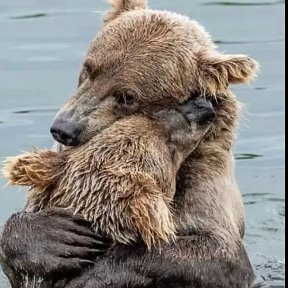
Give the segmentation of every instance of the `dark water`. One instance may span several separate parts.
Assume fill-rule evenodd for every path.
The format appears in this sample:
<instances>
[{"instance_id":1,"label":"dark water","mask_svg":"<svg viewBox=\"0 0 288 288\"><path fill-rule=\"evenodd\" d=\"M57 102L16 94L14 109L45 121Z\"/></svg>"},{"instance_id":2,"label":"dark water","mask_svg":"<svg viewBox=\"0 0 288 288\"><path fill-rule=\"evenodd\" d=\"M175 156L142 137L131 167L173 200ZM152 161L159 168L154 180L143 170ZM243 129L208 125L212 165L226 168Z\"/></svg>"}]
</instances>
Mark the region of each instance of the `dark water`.
<instances>
[{"instance_id":1,"label":"dark water","mask_svg":"<svg viewBox=\"0 0 288 288\"><path fill-rule=\"evenodd\" d=\"M150 7L171 10L188 15L202 23L211 34L221 50L230 53L247 53L260 62L262 70L257 80L250 86L238 86L234 88L240 100L246 104L245 118L242 123L237 144L235 150L237 178L243 195L246 209L246 244L257 275L258 287L284 287L284 135L284 1L255 0L247 1L208 1L192 0L162 1L150 0ZM76 88L77 76L81 61L89 42L99 27L101 19L101 12L107 9L106 1L86 0L49 0L44 1L30 0L0 0L0 158L18 153L23 150L30 151L33 146L42 147L50 147L52 141L48 130L53 117L58 108ZM25 190L10 187L0 190L0 226L14 212L23 208ZM8 287L7 281L0 274L0 287ZM0 186L4 186L4 181L0 178Z\"/></svg>"}]
</instances>

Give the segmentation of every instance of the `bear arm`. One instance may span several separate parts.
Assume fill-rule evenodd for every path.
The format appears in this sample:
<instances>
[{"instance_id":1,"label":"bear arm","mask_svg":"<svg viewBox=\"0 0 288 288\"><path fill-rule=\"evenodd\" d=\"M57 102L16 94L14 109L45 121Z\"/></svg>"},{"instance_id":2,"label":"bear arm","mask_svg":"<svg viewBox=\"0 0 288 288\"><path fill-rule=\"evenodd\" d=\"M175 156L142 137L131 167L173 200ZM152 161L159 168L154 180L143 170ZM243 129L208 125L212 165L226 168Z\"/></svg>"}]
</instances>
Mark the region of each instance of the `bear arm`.
<instances>
[{"instance_id":1,"label":"bear arm","mask_svg":"<svg viewBox=\"0 0 288 288\"><path fill-rule=\"evenodd\" d=\"M148 253L146 248L143 244L138 243L133 246L117 244L105 255L96 259L95 265L87 268L82 271L80 275L76 277L64 286L58 287L73 288L77 287L94 288L123 287L136 288L143 287L150 288L154 287L177 288L189 287L238 288L250 287L254 277L252 268L242 243L238 243L234 248L234 258L230 254L230 247L224 247L220 250L218 241L209 235L203 235L178 236L175 242L163 245L161 253L157 249L153 249Z\"/></svg>"},{"instance_id":2,"label":"bear arm","mask_svg":"<svg viewBox=\"0 0 288 288\"><path fill-rule=\"evenodd\" d=\"M68 274L57 277L50 275L46 278L50 283L51 279L54 285L49 287L63 287L70 288L80 287L107 288L112 286L121 287L121 283L129 283L129 287L164 287L168 288L183 287L189 287L193 285L200 285L207 287L220 287L226 288L235 287L250 287L254 277L253 271L243 244L240 242L235 248L233 258L228 258L230 247L219 250L219 242L208 235L177 236L177 241L172 243L163 245L161 253L153 248L149 254L144 244L136 243L132 248L128 245L116 244L104 256L96 258L95 265L81 270L80 274L71 274L73 270L66 260L74 260L76 265L77 259L72 255L59 257L64 269ZM4 228L5 234L1 240L0 252L3 251L7 261L14 255L15 259L21 267L27 267L27 259L35 257L35 248L40 244L44 247L50 247L50 241L58 245L55 237L40 239L34 235L43 235L50 225L34 225L35 231L27 233L27 227L41 214L35 213L30 214L25 217L16 217L10 227ZM55 251L44 249L40 258L42 262L35 266L39 270L46 260L51 260L51 255L55 256ZM54 229L58 229L57 233L64 243L72 238L66 234L66 223L62 227L58 226ZM44 212L42 220L54 222L53 214ZM15 251L13 255L7 255L5 242L10 248L14 245L18 247ZM14 229L26 237L11 238ZM17 249L22 248L21 243L25 244L23 250L28 256L24 259ZM72 216L62 215L63 220ZM32 249L25 249L28 242ZM31 237L32 242L26 241L27 237ZM76 221L71 223L76 227ZM83 235L77 230L76 234ZM85 248L90 249L88 243ZM20 285L11 287L24 287ZM44 265L50 265L50 261ZM77 240L74 244L78 246ZM25 223L29 220L29 224Z\"/></svg>"},{"instance_id":3,"label":"bear arm","mask_svg":"<svg viewBox=\"0 0 288 288\"><path fill-rule=\"evenodd\" d=\"M65 160L64 155L56 152L48 151L35 150L30 153L25 153L20 155L16 157L7 158L4 165L3 172L4 177L8 179L8 184L43 188L47 188L57 181L60 175L63 170L63 165L65 164Z\"/></svg>"},{"instance_id":4,"label":"bear arm","mask_svg":"<svg viewBox=\"0 0 288 288\"><path fill-rule=\"evenodd\" d=\"M91 224L79 216L75 215L70 210L53 208L54 209L46 209L36 213L21 212L14 214L8 219L0 233L0 263L13 288L26 287L23 282L28 274L29 275L38 277L55 279L63 277L68 277L70 273L82 270L85 267L91 265L97 256L103 255L111 245L110 241L95 234L91 229Z\"/></svg>"}]
</instances>

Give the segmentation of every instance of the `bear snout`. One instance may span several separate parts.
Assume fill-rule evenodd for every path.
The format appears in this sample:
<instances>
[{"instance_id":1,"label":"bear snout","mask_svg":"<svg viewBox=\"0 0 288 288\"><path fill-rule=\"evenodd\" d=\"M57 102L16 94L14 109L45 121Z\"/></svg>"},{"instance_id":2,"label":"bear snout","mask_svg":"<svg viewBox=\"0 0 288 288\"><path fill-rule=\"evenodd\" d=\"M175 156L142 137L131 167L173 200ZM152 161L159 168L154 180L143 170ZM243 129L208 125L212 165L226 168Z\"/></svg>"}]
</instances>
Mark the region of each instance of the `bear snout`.
<instances>
[{"instance_id":1,"label":"bear snout","mask_svg":"<svg viewBox=\"0 0 288 288\"><path fill-rule=\"evenodd\" d=\"M216 116L216 113L211 102L211 101L201 98L197 99L193 102L194 109L198 112L196 113L197 117L196 122L201 125L201 124L205 124L212 121Z\"/></svg>"},{"instance_id":2,"label":"bear snout","mask_svg":"<svg viewBox=\"0 0 288 288\"><path fill-rule=\"evenodd\" d=\"M80 140L81 128L71 121L64 120L60 119L55 119L50 129L50 131L54 139L61 144L65 145L66 146L76 146L80 144Z\"/></svg>"},{"instance_id":3,"label":"bear snout","mask_svg":"<svg viewBox=\"0 0 288 288\"><path fill-rule=\"evenodd\" d=\"M195 122L200 125L204 125L209 123L215 118L216 114L212 104L209 100L203 98L200 98L196 99L191 99L186 102L178 107L178 109L184 116L189 122Z\"/></svg>"}]
</instances>

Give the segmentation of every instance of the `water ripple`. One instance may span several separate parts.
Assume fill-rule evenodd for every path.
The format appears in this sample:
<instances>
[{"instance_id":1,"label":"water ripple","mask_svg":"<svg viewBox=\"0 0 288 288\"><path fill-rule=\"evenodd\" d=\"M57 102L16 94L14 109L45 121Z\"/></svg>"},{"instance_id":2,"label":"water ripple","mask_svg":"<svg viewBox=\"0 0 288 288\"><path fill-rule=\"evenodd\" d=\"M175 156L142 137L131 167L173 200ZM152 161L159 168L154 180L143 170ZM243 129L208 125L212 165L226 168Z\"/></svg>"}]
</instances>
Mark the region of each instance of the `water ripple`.
<instances>
[{"instance_id":1,"label":"water ripple","mask_svg":"<svg viewBox=\"0 0 288 288\"><path fill-rule=\"evenodd\" d=\"M36 13L34 14L28 14L24 15L14 16L8 17L11 19L15 20L24 19L28 19L35 18L44 17L48 15L45 13Z\"/></svg>"},{"instance_id":2,"label":"water ripple","mask_svg":"<svg viewBox=\"0 0 288 288\"><path fill-rule=\"evenodd\" d=\"M206 2L201 5L207 5L232 6L266 6L283 4L286 2L282 0L279 1L263 2L241 2L223 1L216 1Z\"/></svg>"},{"instance_id":3,"label":"water ripple","mask_svg":"<svg viewBox=\"0 0 288 288\"><path fill-rule=\"evenodd\" d=\"M269 259L265 261L264 262L262 258L261 264L254 265L255 273L256 271L257 276L254 288L259 287L279 288L286 287L282 284L285 282L285 263L276 259Z\"/></svg>"},{"instance_id":4,"label":"water ripple","mask_svg":"<svg viewBox=\"0 0 288 288\"><path fill-rule=\"evenodd\" d=\"M241 44L260 44L275 43L279 43L284 42L284 39L269 39L267 40L237 40L233 41L223 40L214 40L213 42L216 44L227 44L231 45L236 44L236 45Z\"/></svg>"},{"instance_id":5,"label":"water ripple","mask_svg":"<svg viewBox=\"0 0 288 288\"><path fill-rule=\"evenodd\" d=\"M46 109L48 108L44 108L42 109L36 109L24 110L20 110L14 111L11 113L16 114L21 114L36 113L55 113L59 110L55 108Z\"/></svg>"},{"instance_id":6,"label":"water ripple","mask_svg":"<svg viewBox=\"0 0 288 288\"><path fill-rule=\"evenodd\" d=\"M263 155L250 153L241 153L239 154L240 153L236 154L235 153L234 158L237 160L243 160L252 159L260 157L263 157Z\"/></svg>"}]
</instances>

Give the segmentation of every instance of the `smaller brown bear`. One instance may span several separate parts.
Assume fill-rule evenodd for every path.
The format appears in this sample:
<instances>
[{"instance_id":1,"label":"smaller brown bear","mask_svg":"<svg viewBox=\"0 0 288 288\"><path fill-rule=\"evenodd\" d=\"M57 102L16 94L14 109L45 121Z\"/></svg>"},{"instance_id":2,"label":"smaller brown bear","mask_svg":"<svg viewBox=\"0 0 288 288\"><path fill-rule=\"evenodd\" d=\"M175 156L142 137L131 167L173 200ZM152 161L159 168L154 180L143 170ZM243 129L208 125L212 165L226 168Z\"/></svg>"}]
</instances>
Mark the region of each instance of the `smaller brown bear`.
<instances>
[{"instance_id":1,"label":"smaller brown bear","mask_svg":"<svg viewBox=\"0 0 288 288\"><path fill-rule=\"evenodd\" d=\"M173 109L164 109L154 113L152 117L141 114L126 117L116 122L95 136L88 142L83 145L58 152L37 150L7 160L4 170L4 175L9 179L9 183L30 186L32 188L28 195L27 211L35 212L50 207L59 207L71 209L89 221L97 234L105 236L114 241L126 244L136 241L140 236L149 249L154 245L160 247L161 240L167 242L174 238L176 229L170 207L170 203L173 199L176 187L176 175L180 166L189 154L194 150L209 128L215 114L211 103L203 99L189 100Z\"/></svg>"}]
</instances>

